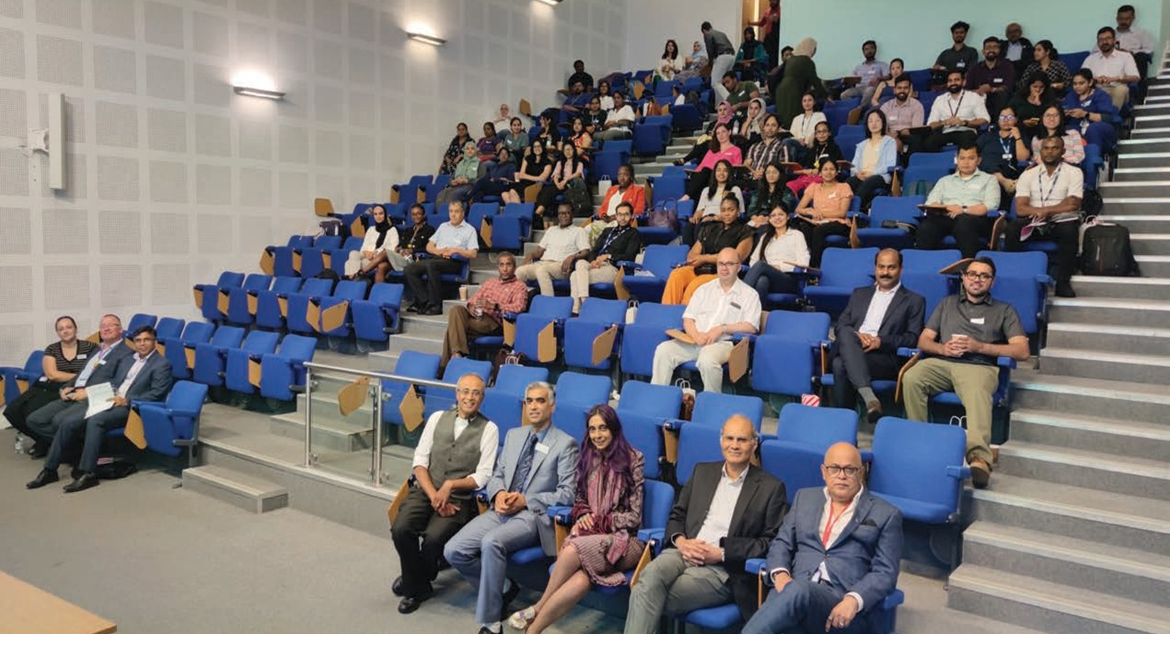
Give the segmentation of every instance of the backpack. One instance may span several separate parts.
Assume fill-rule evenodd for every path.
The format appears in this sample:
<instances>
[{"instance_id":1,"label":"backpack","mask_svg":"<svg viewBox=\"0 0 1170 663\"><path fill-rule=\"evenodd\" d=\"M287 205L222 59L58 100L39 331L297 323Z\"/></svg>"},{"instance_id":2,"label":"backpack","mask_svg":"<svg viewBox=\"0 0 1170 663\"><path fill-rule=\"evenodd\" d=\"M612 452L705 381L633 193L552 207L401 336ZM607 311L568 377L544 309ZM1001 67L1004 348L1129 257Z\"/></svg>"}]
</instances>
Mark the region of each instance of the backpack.
<instances>
[{"instance_id":1,"label":"backpack","mask_svg":"<svg viewBox=\"0 0 1170 663\"><path fill-rule=\"evenodd\" d=\"M565 199L572 207L574 217L584 217L591 216L592 212L592 200L589 192L580 178L574 178L565 189Z\"/></svg>"},{"instance_id":2,"label":"backpack","mask_svg":"<svg viewBox=\"0 0 1170 663\"><path fill-rule=\"evenodd\" d=\"M316 274L313 278L329 280L332 281L334 288L340 280L340 275L334 270L330 268L325 268Z\"/></svg>"},{"instance_id":3,"label":"backpack","mask_svg":"<svg viewBox=\"0 0 1170 663\"><path fill-rule=\"evenodd\" d=\"M1080 267L1083 274L1091 276L1135 276L1139 274L1139 269L1133 254L1129 232L1124 226L1113 224L1098 224L1087 228L1084 232L1080 257Z\"/></svg>"},{"instance_id":4,"label":"backpack","mask_svg":"<svg viewBox=\"0 0 1170 663\"><path fill-rule=\"evenodd\" d=\"M1081 207L1081 211L1085 217L1094 217L1101 214L1103 207L1103 200L1098 190L1085 188L1083 192Z\"/></svg>"},{"instance_id":5,"label":"backpack","mask_svg":"<svg viewBox=\"0 0 1170 663\"><path fill-rule=\"evenodd\" d=\"M676 202L672 200L658 201L648 214L646 222L646 227L659 228L669 228L673 233L677 233L679 229L679 225Z\"/></svg>"}]
</instances>

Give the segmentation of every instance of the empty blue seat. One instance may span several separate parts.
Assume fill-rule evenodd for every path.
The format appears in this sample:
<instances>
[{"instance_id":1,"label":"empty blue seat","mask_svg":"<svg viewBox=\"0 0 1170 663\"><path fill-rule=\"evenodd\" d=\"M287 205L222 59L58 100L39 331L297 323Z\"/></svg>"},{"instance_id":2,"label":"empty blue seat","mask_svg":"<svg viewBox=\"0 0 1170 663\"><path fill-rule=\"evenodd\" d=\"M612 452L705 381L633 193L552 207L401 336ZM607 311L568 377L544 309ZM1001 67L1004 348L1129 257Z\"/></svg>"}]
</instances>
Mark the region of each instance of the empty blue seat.
<instances>
[{"instance_id":1,"label":"empty blue seat","mask_svg":"<svg viewBox=\"0 0 1170 663\"><path fill-rule=\"evenodd\" d=\"M170 317L164 317L159 319L156 328L156 339L164 337L173 338L181 336L186 323L183 319Z\"/></svg>"},{"instance_id":2,"label":"empty blue seat","mask_svg":"<svg viewBox=\"0 0 1170 663\"><path fill-rule=\"evenodd\" d=\"M308 320L311 304L319 306L323 298L330 295L334 285L332 280L308 278L303 282L299 292L287 296L287 313L285 322L290 332L308 335L314 334L315 330Z\"/></svg>"},{"instance_id":3,"label":"empty blue seat","mask_svg":"<svg viewBox=\"0 0 1170 663\"><path fill-rule=\"evenodd\" d=\"M226 355L224 378L224 384L229 390L244 394L253 394L256 387L250 380L250 364L254 363L258 366L262 357L266 354L274 352L281 337L277 333L256 330L248 333L242 348L228 348Z\"/></svg>"},{"instance_id":4,"label":"empty blue seat","mask_svg":"<svg viewBox=\"0 0 1170 663\"><path fill-rule=\"evenodd\" d=\"M211 338L216 329L212 323L196 321L186 325L181 334L177 336L158 334L157 345L158 351L166 357L172 368L172 375L177 380L183 380L189 378L191 374L191 368L187 357L186 348L193 350L196 344L208 342Z\"/></svg>"},{"instance_id":5,"label":"empty blue seat","mask_svg":"<svg viewBox=\"0 0 1170 663\"><path fill-rule=\"evenodd\" d=\"M873 284L874 261L878 252L877 248L855 249L844 249L830 248L825 250L822 260L819 284L805 287L805 295L813 304L817 310L828 313L834 317L842 311L855 288Z\"/></svg>"},{"instance_id":6,"label":"empty blue seat","mask_svg":"<svg viewBox=\"0 0 1170 663\"><path fill-rule=\"evenodd\" d=\"M393 202L404 204L408 207L419 201L420 188L432 184L434 179L429 175L416 175L411 177L405 184L395 184L391 187Z\"/></svg>"},{"instance_id":7,"label":"empty blue seat","mask_svg":"<svg viewBox=\"0 0 1170 663\"><path fill-rule=\"evenodd\" d=\"M269 290L259 291L256 296L255 325L261 328L273 330L281 330L284 326L284 319L288 296L299 291L303 281L298 277L292 276L276 276Z\"/></svg>"},{"instance_id":8,"label":"empty blue seat","mask_svg":"<svg viewBox=\"0 0 1170 663\"><path fill-rule=\"evenodd\" d=\"M354 303L365 301L369 283L364 280L351 281L342 279L337 285L332 294L321 298L319 306L319 317L318 330L321 335L343 338L348 337L354 328L353 318L351 313Z\"/></svg>"},{"instance_id":9,"label":"empty blue seat","mask_svg":"<svg viewBox=\"0 0 1170 663\"><path fill-rule=\"evenodd\" d=\"M261 396L284 401L290 401L295 397L294 388L303 387L305 382L304 363L312 361L317 343L316 339L289 334L284 337L277 352L263 355L261 359L261 376L259 385Z\"/></svg>"},{"instance_id":10,"label":"empty blue seat","mask_svg":"<svg viewBox=\"0 0 1170 663\"><path fill-rule=\"evenodd\" d=\"M647 478L657 478L661 476L660 460L665 453L663 431L663 426L667 421L678 417L681 405L682 391L678 386L654 385L648 383L631 380L623 384L617 410L626 438L634 448L642 452L645 458L644 470Z\"/></svg>"},{"instance_id":11,"label":"empty blue seat","mask_svg":"<svg viewBox=\"0 0 1170 663\"><path fill-rule=\"evenodd\" d=\"M685 263L689 247L683 246L650 245L646 247L642 263L637 272L632 273L628 265L622 283L629 292L631 297L641 302L660 302L665 288L666 281L673 269Z\"/></svg>"},{"instance_id":12,"label":"empty blue seat","mask_svg":"<svg viewBox=\"0 0 1170 663\"><path fill-rule=\"evenodd\" d=\"M560 326L572 313L573 299L569 297L550 297L538 295L533 300L527 312L519 314L515 320L515 337L513 346L516 351L525 354L526 361L542 363L556 360L555 354L550 358L541 358L539 351L539 336L551 324L555 328Z\"/></svg>"},{"instance_id":13,"label":"empty blue seat","mask_svg":"<svg viewBox=\"0 0 1170 663\"><path fill-rule=\"evenodd\" d=\"M567 319L564 323L564 361L566 366L575 368L605 370L610 369L610 360L608 356L604 358L597 364L593 364L593 341L604 332L613 327L617 327L619 332L624 323L627 306L626 302L618 300L605 300L590 297L585 300L577 317ZM615 354L620 347L620 338L616 338L613 348Z\"/></svg>"},{"instance_id":14,"label":"empty blue seat","mask_svg":"<svg viewBox=\"0 0 1170 663\"><path fill-rule=\"evenodd\" d=\"M411 350L405 350L399 356L391 374L407 378L434 380L438 374L440 359L438 355L423 353ZM408 392L411 385L409 383L390 380L382 380L382 412L383 420L390 423L401 425L403 421L400 409L403 397Z\"/></svg>"},{"instance_id":15,"label":"empty blue seat","mask_svg":"<svg viewBox=\"0 0 1170 663\"><path fill-rule=\"evenodd\" d=\"M202 409L208 390L206 385L184 380L175 382L164 403L135 401L132 405L141 417L147 449L171 457L178 457L186 448L193 454L195 445L198 441L198 424Z\"/></svg>"},{"instance_id":16,"label":"empty blue seat","mask_svg":"<svg viewBox=\"0 0 1170 663\"><path fill-rule=\"evenodd\" d=\"M389 334L398 332L401 328L400 308L404 287L401 283L377 283L372 287L366 300L352 301L350 305L354 334L359 339L375 342L387 342Z\"/></svg>"},{"instance_id":17,"label":"empty blue seat","mask_svg":"<svg viewBox=\"0 0 1170 663\"><path fill-rule=\"evenodd\" d=\"M244 279L244 273L226 271L221 273L215 285L207 284L200 284L193 286L193 294L196 307L200 309L205 319L212 321L220 321L224 317L219 306L219 297L222 292L225 296L232 287L240 287ZM127 332L133 331L134 327L126 327Z\"/></svg>"},{"instance_id":18,"label":"empty blue seat","mask_svg":"<svg viewBox=\"0 0 1170 663\"><path fill-rule=\"evenodd\" d=\"M44 352L40 350L32 351L22 367L0 367L0 380L3 384L3 395L5 403L10 403L20 396L29 385L39 380L43 373L43 364ZM25 389L21 389L22 382Z\"/></svg>"},{"instance_id":19,"label":"empty blue seat","mask_svg":"<svg viewBox=\"0 0 1170 663\"><path fill-rule=\"evenodd\" d=\"M225 368L225 358L229 349L238 348L243 340L245 329L235 327L221 326L215 332L209 342L194 343L193 377L195 381L210 386L222 386ZM185 343L185 349L189 349Z\"/></svg>"},{"instance_id":20,"label":"empty blue seat","mask_svg":"<svg viewBox=\"0 0 1170 663\"><path fill-rule=\"evenodd\" d=\"M228 301L226 317L228 322L241 325L249 325L255 322L255 314L259 293L269 289L274 278L264 274L248 274L240 286L228 288Z\"/></svg>"},{"instance_id":21,"label":"empty blue seat","mask_svg":"<svg viewBox=\"0 0 1170 663\"><path fill-rule=\"evenodd\" d=\"M925 196L910 195L901 197L879 196L873 199L869 213L863 216L868 219L869 227L858 228L857 233L858 240L863 247L871 247L905 249L912 246L914 237L909 228L918 228L921 211L918 206L925 202ZM886 227L886 223L891 223L892 227Z\"/></svg>"}]
</instances>

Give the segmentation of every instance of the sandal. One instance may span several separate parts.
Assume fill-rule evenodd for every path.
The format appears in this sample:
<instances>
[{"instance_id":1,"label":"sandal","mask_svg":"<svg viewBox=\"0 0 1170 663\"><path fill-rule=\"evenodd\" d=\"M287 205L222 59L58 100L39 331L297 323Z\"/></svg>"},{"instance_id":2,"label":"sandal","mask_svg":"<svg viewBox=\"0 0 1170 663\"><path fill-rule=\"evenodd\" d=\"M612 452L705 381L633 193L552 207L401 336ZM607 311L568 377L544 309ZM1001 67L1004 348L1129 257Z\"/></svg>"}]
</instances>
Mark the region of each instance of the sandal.
<instances>
[{"instance_id":1,"label":"sandal","mask_svg":"<svg viewBox=\"0 0 1170 663\"><path fill-rule=\"evenodd\" d=\"M507 621L508 625L514 629L524 631L527 627L534 619L536 615L534 607L530 607L520 610L512 614Z\"/></svg>"}]
</instances>

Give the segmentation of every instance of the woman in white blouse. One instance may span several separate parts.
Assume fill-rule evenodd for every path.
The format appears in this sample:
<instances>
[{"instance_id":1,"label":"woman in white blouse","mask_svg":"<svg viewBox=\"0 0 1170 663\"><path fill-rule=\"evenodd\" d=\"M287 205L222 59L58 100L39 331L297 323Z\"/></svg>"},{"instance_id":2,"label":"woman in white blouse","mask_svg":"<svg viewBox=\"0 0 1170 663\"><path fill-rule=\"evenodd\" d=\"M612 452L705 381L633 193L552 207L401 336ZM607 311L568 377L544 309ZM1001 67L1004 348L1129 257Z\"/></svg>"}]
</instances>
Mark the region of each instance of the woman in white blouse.
<instances>
[{"instance_id":1,"label":"woman in white blouse","mask_svg":"<svg viewBox=\"0 0 1170 663\"><path fill-rule=\"evenodd\" d=\"M406 258L396 253L399 243L398 232L388 218L384 207L379 204L371 207L370 211L374 225L368 229L360 251L351 251L345 266L346 276L352 279L364 278L372 271L377 284L383 282L390 268L401 269L405 266Z\"/></svg>"},{"instance_id":2,"label":"woman in white blouse","mask_svg":"<svg viewBox=\"0 0 1170 663\"><path fill-rule=\"evenodd\" d=\"M749 261L750 267L743 281L758 292L762 301L768 294L781 293L797 293L798 280L791 275L797 265L804 266L809 264L810 254L803 233L788 227L789 216L784 207L777 205L771 210L768 220L773 232L765 232L752 253Z\"/></svg>"},{"instance_id":3,"label":"woman in white blouse","mask_svg":"<svg viewBox=\"0 0 1170 663\"><path fill-rule=\"evenodd\" d=\"M660 65L654 72L655 81L673 81L678 73L682 70L683 66L679 56L677 43L672 39L668 39L666 42Z\"/></svg>"},{"instance_id":4,"label":"woman in white blouse","mask_svg":"<svg viewBox=\"0 0 1170 663\"><path fill-rule=\"evenodd\" d=\"M815 130L818 124L827 121L825 114L815 110L815 97L810 93L806 93L801 97L802 113L794 117L789 130L792 136L782 141L782 147L787 154L786 161L795 162L800 160L812 145L815 138Z\"/></svg>"}]
</instances>

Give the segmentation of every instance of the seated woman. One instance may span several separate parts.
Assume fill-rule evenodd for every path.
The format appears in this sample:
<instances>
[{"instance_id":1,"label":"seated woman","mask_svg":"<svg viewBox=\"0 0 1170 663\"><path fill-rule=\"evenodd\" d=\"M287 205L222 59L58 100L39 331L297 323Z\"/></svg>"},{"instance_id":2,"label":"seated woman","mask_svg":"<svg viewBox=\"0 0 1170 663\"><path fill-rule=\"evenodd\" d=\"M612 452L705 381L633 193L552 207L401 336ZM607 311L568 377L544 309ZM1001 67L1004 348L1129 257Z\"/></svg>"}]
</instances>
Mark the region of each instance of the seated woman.
<instances>
[{"instance_id":1,"label":"seated woman","mask_svg":"<svg viewBox=\"0 0 1170 663\"><path fill-rule=\"evenodd\" d=\"M749 26L743 29L743 40L735 58L734 70L741 73L741 80L762 81L768 70L768 57L763 43L757 40L754 28Z\"/></svg>"},{"instance_id":2,"label":"seated woman","mask_svg":"<svg viewBox=\"0 0 1170 663\"><path fill-rule=\"evenodd\" d=\"M741 149L742 153L747 153L754 145L762 140L762 124L768 115L766 114L763 100L758 98L752 98L749 103L746 118L741 124L733 140Z\"/></svg>"},{"instance_id":3,"label":"seated woman","mask_svg":"<svg viewBox=\"0 0 1170 663\"><path fill-rule=\"evenodd\" d=\"M1026 142L1030 143L1033 138L1039 134L1042 115L1046 107L1052 103L1053 97L1048 76L1043 71L1037 71L1019 92L1010 100L1009 104L1015 112L1016 118L1016 125L1020 130Z\"/></svg>"},{"instance_id":4,"label":"seated woman","mask_svg":"<svg viewBox=\"0 0 1170 663\"><path fill-rule=\"evenodd\" d=\"M1025 69L1017 86L1022 88L1034 73L1039 72L1046 74L1050 82L1050 87L1058 93L1065 93L1069 88L1071 77L1067 67L1059 58L1059 53L1050 40L1044 39L1035 44L1033 53L1034 59Z\"/></svg>"},{"instance_id":5,"label":"seated woman","mask_svg":"<svg viewBox=\"0 0 1170 663\"><path fill-rule=\"evenodd\" d=\"M1088 143L1098 145L1103 153L1111 151L1117 140L1117 130L1113 123L1116 118L1116 110L1111 99L1107 93L1096 86L1091 70L1082 68L1072 76L1072 89L1064 99L1063 106L1067 120L1067 128L1078 130Z\"/></svg>"},{"instance_id":6,"label":"seated woman","mask_svg":"<svg viewBox=\"0 0 1170 663\"><path fill-rule=\"evenodd\" d=\"M716 107L716 117L709 125L707 130L710 134L718 125L725 125L732 129L733 134L737 120L731 105L726 101L720 101Z\"/></svg>"},{"instance_id":7,"label":"seated woman","mask_svg":"<svg viewBox=\"0 0 1170 663\"><path fill-rule=\"evenodd\" d=\"M546 182L553 169L553 163L547 156L544 143L538 140L532 144L522 162L522 166L514 175L514 183L500 195L505 203L518 203L523 202L523 194L526 188L533 184Z\"/></svg>"},{"instance_id":8,"label":"seated woman","mask_svg":"<svg viewBox=\"0 0 1170 663\"><path fill-rule=\"evenodd\" d=\"M1000 111L997 123L997 130L987 132L979 136L977 143L980 158L979 169L994 176L1001 187L1001 208L1007 209L1011 202L1011 197L1016 189L1016 183L1021 173L1019 162L1028 160L1030 153L1017 124L1017 116L1013 107L1009 106Z\"/></svg>"},{"instance_id":9,"label":"seated woman","mask_svg":"<svg viewBox=\"0 0 1170 663\"><path fill-rule=\"evenodd\" d=\"M786 209L790 209L795 206L796 200L794 194L784 184L783 173L777 164L769 163L764 170L764 176L759 183L757 190L747 211L748 223L754 228L763 230L768 227L770 219L770 211L783 204Z\"/></svg>"},{"instance_id":10,"label":"seated woman","mask_svg":"<svg viewBox=\"0 0 1170 663\"><path fill-rule=\"evenodd\" d=\"M566 142L562 148L563 160L557 163L553 171L551 181L543 187L538 194L534 214L534 223L546 216L553 216L548 212L555 212L557 195L566 195L569 185L584 186L584 164L577 154L575 145L571 142Z\"/></svg>"},{"instance_id":11,"label":"seated woman","mask_svg":"<svg viewBox=\"0 0 1170 663\"><path fill-rule=\"evenodd\" d=\"M714 173L707 187L702 191L689 224L683 228L683 243L689 246L693 244L698 228L703 224L714 221L720 218L721 203L726 196L733 196L739 203L739 213L744 210L744 199L741 189L731 183L732 169L731 164L725 160L721 160L715 164Z\"/></svg>"},{"instance_id":12,"label":"seated woman","mask_svg":"<svg viewBox=\"0 0 1170 663\"><path fill-rule=\"evenodd\" d=\"M451 140L445 153L439 169L439 175L452 175L456 165L462 154L463 145L468 142L474 142L474 138L470 137L466 123L460 122L457 126L457 132L455 137Z\"/></svg>"},{"instance_id":13,"label":"seated woman","mask_svg":"<svg viewBox=\"0 0 1170 663\"><path fill-rule=\"evenodd\" d=\"M570 514L573 526L558 556L541 599L534 605L513 614L508 621L511 627L533 634L539 634L562 617L588 593L593 585L619 587L627 583L624 572L636 568L645 544L636 537L641 526L644 485L644 457L627 442L615 409L605 404L593 407L587 415L587 443L582 445L577 465L575 498Z\"/></svg>"},{"instance_id":14,"label":"seated woman","mask_svg":"<svg viewBox=\"0 0 1170 663\"><path fill-rule=\"evenodd\" d=\"M771 209L767 218L771 232L765 231L751 254L750 267L744 278L744 283L757 290L762 302L768 294L779 293L797 293L798 281L791 274L797 266L807 266L810 258L809 250L803 233L792 228L788 224L789 216L784 206L776 205Z\"/></svg>"},{"instance_id":15,"label":"seated woman","mask_svg":"<svg viewBox=\"0 0 1170 663\"><path fill-rule=\"evenodd\" d=\"M610 80L604 79L599 82L595 96L599 99L601 109L607 112L613 110L615 105L611 91Z\"/></svg>"},{"instance_id":16,"label":"seated woman","mask_svg":"<svg viewBox=\"0 0 1170 663\"><path fill-rule=\"evenodd\" d=\"M510 121L510 131L504 135L497 150L497 154L501 151L506 150L510 153L511 161L516 164L521 163L525 150L529 144L529 137L527 133L523 128L523 124L519 117L513 117Z\"/></svg>"},{"instance_id":17,"label":"seated woman","mask_svg":"<svg viewBox=\"0 0 1170 663\"><path fill-rule=\"evenodd\" d=\"M735 248L741 262L746 262L752 249L755 229L739 219L741 204L734 196L729 195L721 200L719 222L705 223L696 233L697 239L688 252L685 265L672 270L667 280L662 300L662 304L687 304L698 287L717 278L717 257L720 251L726 248Z\"/></svg>"},{"instance_id":18,"label":"seated woman","mask_svg":"<svg viewBox=\"0 0 1170 663\"><path fill-rule=\"evenodd\" d=\"M513 160L511 150L501 149L494 165L485 169L481 166L477 171L484 173L473 185L467 200L473 203L482 201L488 196L502 196L504 192L510 190L515 184L515 176L518 171L520 164Z\"/></svg>"},{"instance_id":19,"label":"seated woman","mask_svg":"<svg viewBox=\"0 0 1170 663\"><path fill-rule=\"evenodd\" d=\"M376 283L384 282L388 271L392 269L402 270L408 262L407 258L396 252L399 242L399 234L387 216L383 204L375 204L370 209L374 225L366 233L360 251L351 251L344 267L345 276L353 280L363 279L372 274Z\"/></svg>"},{"instance_id":20,"label":"seated woman","mask_svg":"<svg viewBox=\"0 0 1170 663\"><path fill-rule=\"evenodd\" d=\"M853 158L853 174L847 182L854 194L860 197L862 209L868 211L871 201L879 189L889 187L891 179L890 169L897 165L897 147L896 140L887 134L887 119L883 111L875 109L868 112L865 120L867 138L856 146Z\"/></svg>"},{"instance_id":21,"label":"seated woman","mask_svg":"<svg viewBox=\"0 0 1170 663\"><path fill-rule=\"evenodd\" d=\"M1085 141L1077 129L1066 129L1066 120L1064 112L1060 105L1054 103L1045 108L1041 117L1041 127L1032 141L1031 146L1032 162L1038 164L1039 162L1040 145L1043 138L1050 136L1063 136L1065 146L1063 161L1073 165L1078 165L1085 159Z\"/></svg>"},{"instance_id":22,"label":"seated woman","mask_svg":"<svg viewBox=\"0 0 1170 663\"><path fill-rule=\"evenodd\" d=\"M821 161L819 174L821 181L808 186L796 211L796 215L805 221L800 228L805 235L810 253L810 266L819 268L827 237L834 235L850 235L851 224L846 217L852 201L852 192L848 184L837 181L838 169L834 160L826 159Z\"/></svg>"},{"instance_id":23,"label":"seated woman","mask_svg":"<svg viewBox=\"0 0 1170 663\"><path fill-rule=\"evenodd\" d=\"M578 313L583 302L589 295L589 286L594 283L613 283L618 273L618 262L633 262L642 248L641 236L633 226L634 206L626 201L620 201L614 215L615 225L603 229L597 239L593 242L591 251L586 258L577 260L569 277L571 289L571 295L574 299L573 310L574 314Z\"/></svg>"},{"instance_id":24,"label":"seated woman","mask_svg":"<svg viewBox=\"0 0 1170 663\"><path fill-rule=\"evenodd\" d=\"M547 113L542 113L539 117L540 132L534 142L544 143L545 151L552 157L559 155L560 145L562 138L559 132L554 128L554 119Z\"/></svg>"},{"instance_id":25,"label":"seated woman","mask_svg":"<svg viewBox=\"0 0 1170 663\"><path fill-rule=\"evenodd\" d=\"M894 58L889 65L889 75L877 83L871 102L871 107L878 108L886 101L893 97L894 81L904 73L904 61L900 58ZM912 91L910 96L917 97L917 91ZM889 96L883 100L883 98L888 90Z\"/></svg>"},{"instance_id":26,"label":"seated woman","mask_svg":"<svg viewBox=\"0 0 1170 663\"><path fill-rule=\"evenodd\" d=\"M839 147L832 136L827 122L823 122L817 125L814 134L814 141L811 147L800 161L803 170L796 171L796 176L786 184L799 197L809 185L821 181L819 173L822 164L826 161L838 162L844 159Z\"/></svg>"},{"instance_id":27,"label":"seated woman","mask_svg":"<svg viewBox=\"0 0 1170 663\"><path fill-rule=\"evenodd\" d=\"M457 164L448 186L438 193L436 200L436 204L445 206L454 201L466 201L469 197L474 184L478 177L478 171L481 162L477 150L477 145L469 141L463 146L463 156Z\"/></svg>"},{"instance_id":28,"label":"seated woman","mask_svg":"<svg viewBox=\"0 0 1170 663\"><path fill-rule=\"evenodd\" d=\"M654 82L663 81L673 81L683 68L683 63L679 56L677 44L674 39L667 39L661 61L658 67L654 72Z\"/></svg>"},{"instance_id":29,"label":"seated woman","mask_svg":"<svg viewBox=\"0 0 1170 663\"><path fill-rule=\"evenodd\" d=\"M494 124L489 121L483 125L484 137L479 140L477 144L478 155L481 169L476 178L486 175L487 169L495 165L501 141L501 137L497 135Z\"/></svg>"},{"instance_id":30,"label":"seated woman","mask_svg":"<svg viewBox=\"0 0 1170 663\"><path fill-rule=\"evenodd\" d=\"M42 458L48 453L49 445L32 431L27 424L28 417L37 410L61 398L60 391L82 371L93 355L99 351L99 346L87 340L78 339L76 322L71 316L61 316L55 322L55 331L60 340L46 347L42 361L43 378L29 384L25 392L7 404L3 414L15 429L25 436L36 441L31 452L32 458Z\"/></svg>"},{"instance_id":31,"label":"seated woman","mask_svg":"<svg viewBox=\"0 0 1170 663\"><path fill-rule=\"evenodd\" d=\"M707 152L695 171L691 172L686 185L686 193L679 201L691 200L699 197L702 191L708 186L713 168L717 162L725 161L731 166L738 166L742 164L742 150L731 141L731 131L727 125L717 125L714 130L714 137L707 148Z\"/></svg>"},{"instance_id":32,"label":"seated woman","mask_svg":"<svg viewBox=\"0 0 1170 663\"><path fill-rule=\"evenodd\" d=\"M683 59L683 66L678 74L677 79L681 81L700 76L703 69L708 64L708 59L704 45L700 40L693 43L692 54Z\"/></svg>"},{"instance_id":33,"label":"seated woman","mask_svg":"<svg viewBox=\"0 0 1170 663\"><path fill-rule=\"evenodd\" d=\"M805 93L801 98L802 113L793 118L790 128L791 137L784 139L782 146L786 151L783 160L793 162L802 162L817 141L816 129L823 123L827 124L826 116L821 112L815 110L816 100L812 93Z\"/></svg>"},{"instance_id":34,"label":"seated woman","mask_svg":"<svg viewBox=\"0 0 1170 663\"><path fill-rule=\"evenodd\" d=\"M581 116L573 117L571 125L570 140L575 146L578 154L584 163L589 164L591 160L591 156L593 145L593 140L591 135L586 129L586 125L584 120Z\"/></svg>"}]
</instances>

